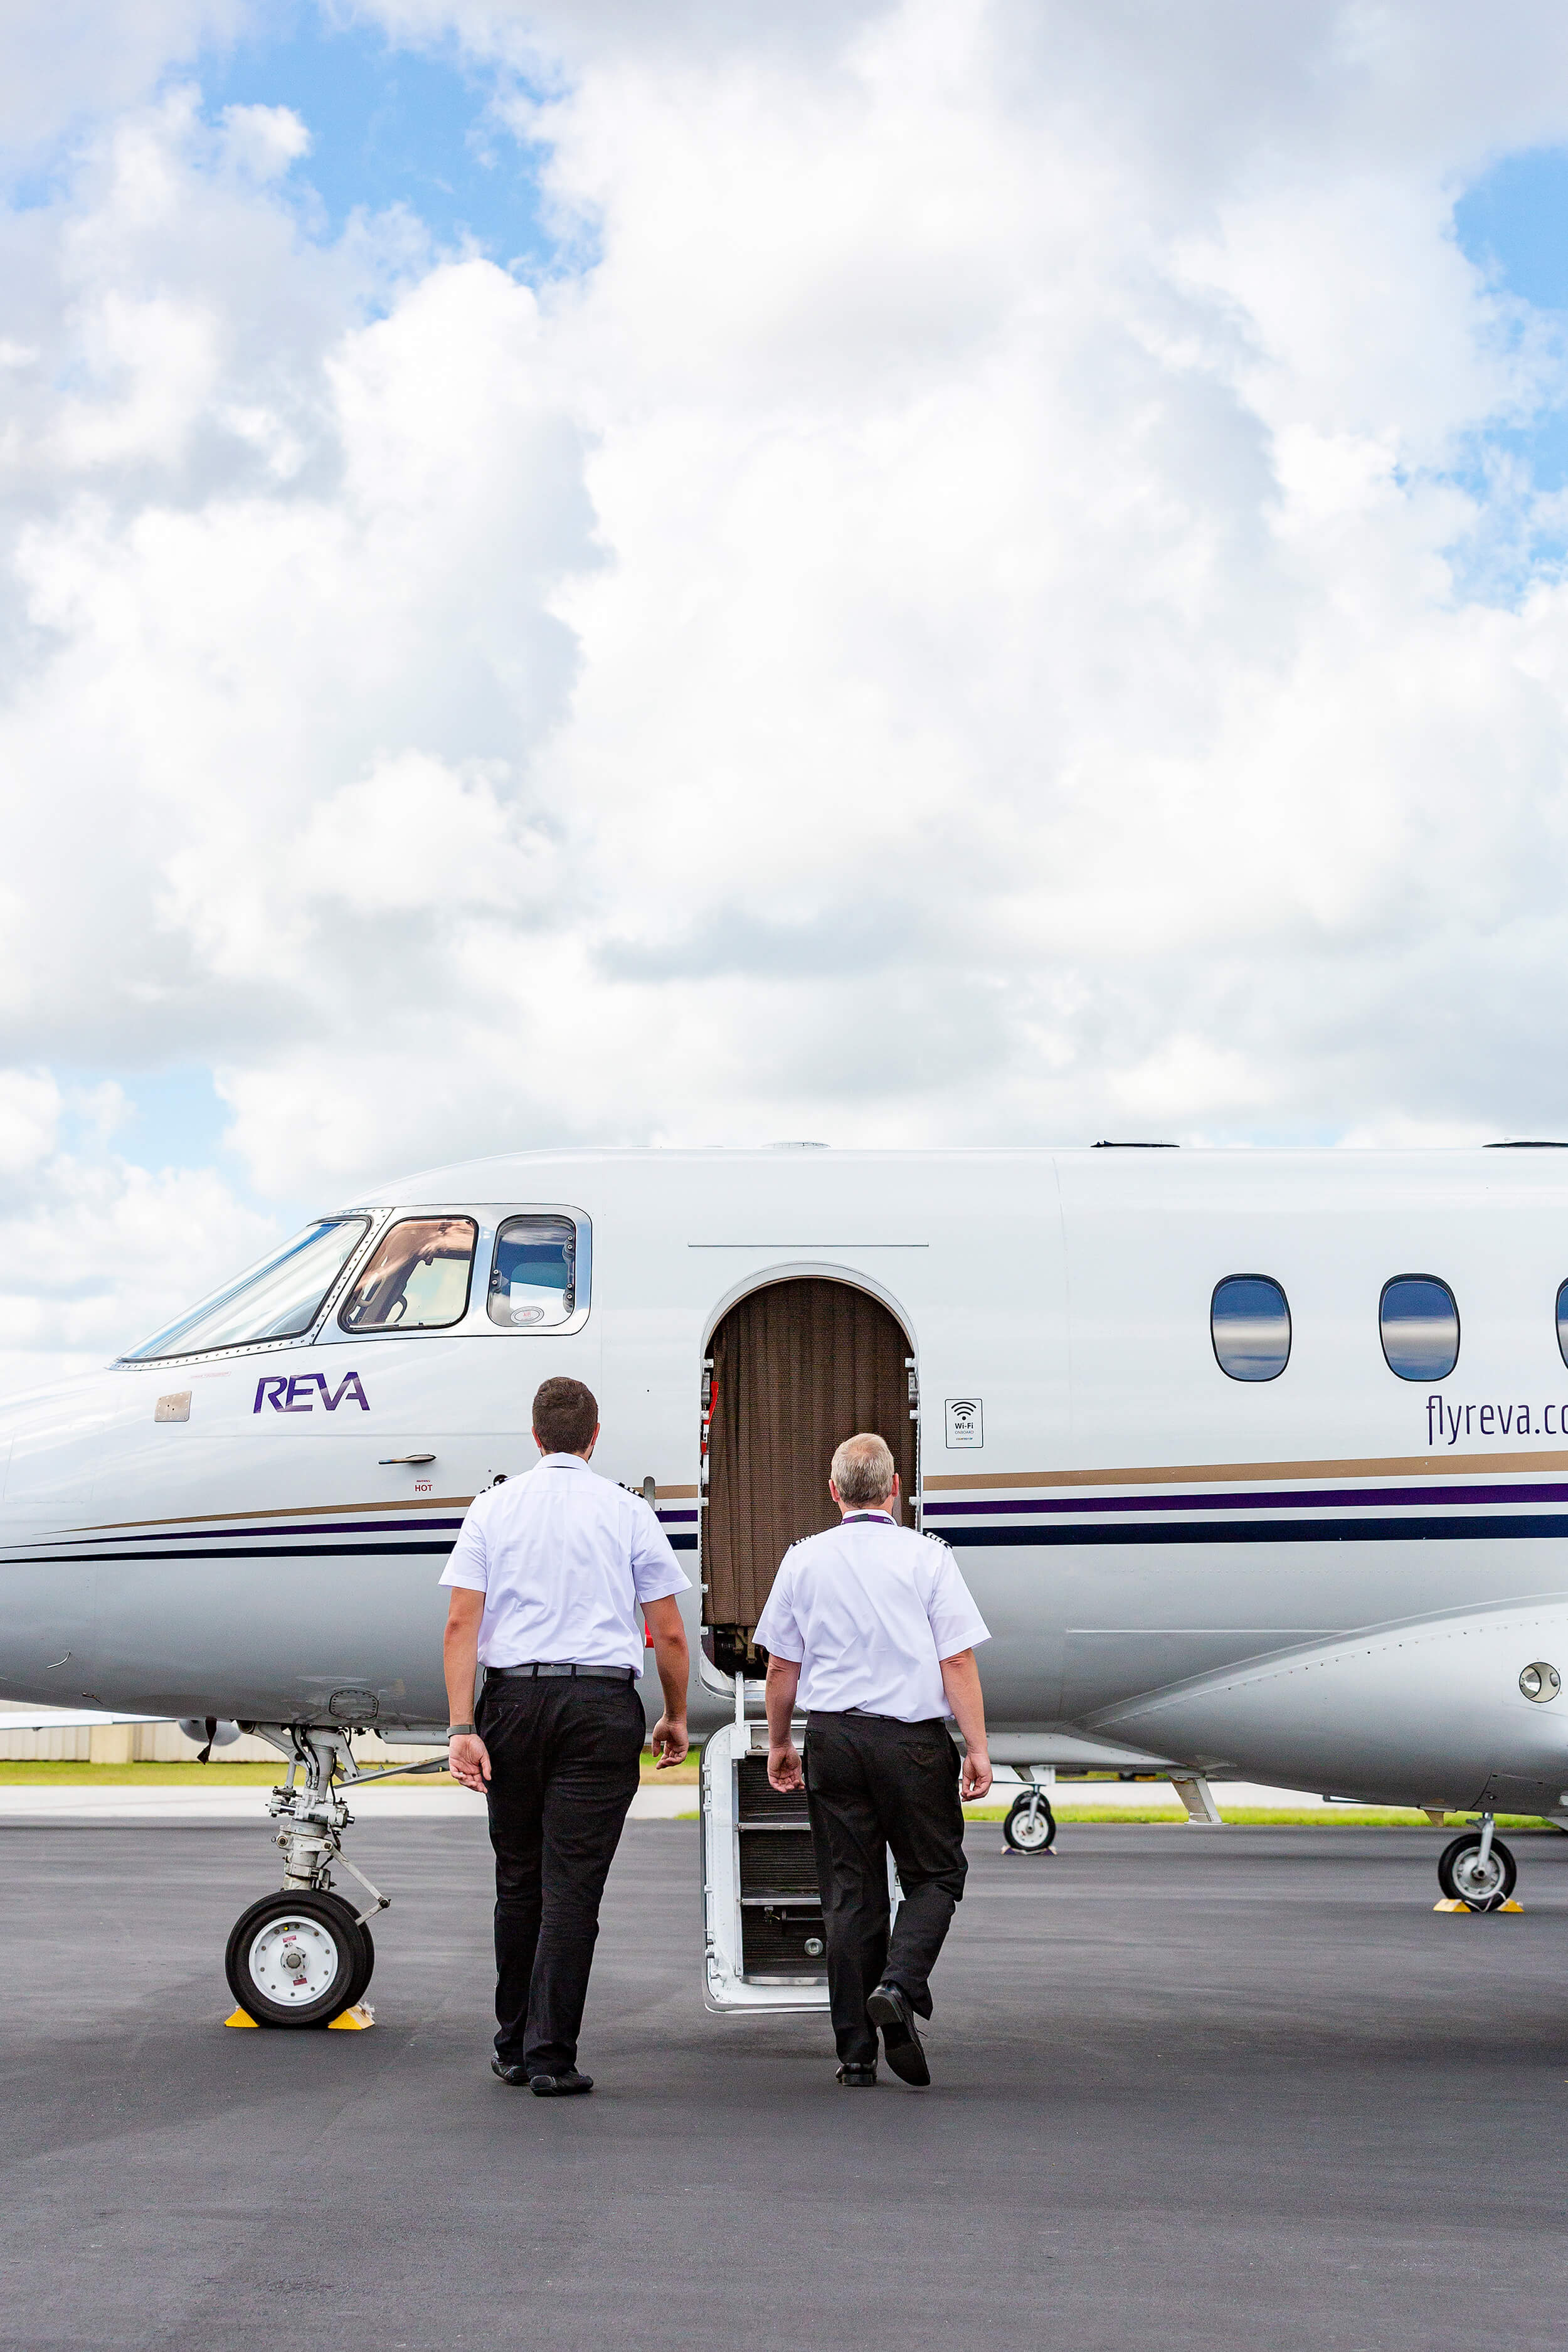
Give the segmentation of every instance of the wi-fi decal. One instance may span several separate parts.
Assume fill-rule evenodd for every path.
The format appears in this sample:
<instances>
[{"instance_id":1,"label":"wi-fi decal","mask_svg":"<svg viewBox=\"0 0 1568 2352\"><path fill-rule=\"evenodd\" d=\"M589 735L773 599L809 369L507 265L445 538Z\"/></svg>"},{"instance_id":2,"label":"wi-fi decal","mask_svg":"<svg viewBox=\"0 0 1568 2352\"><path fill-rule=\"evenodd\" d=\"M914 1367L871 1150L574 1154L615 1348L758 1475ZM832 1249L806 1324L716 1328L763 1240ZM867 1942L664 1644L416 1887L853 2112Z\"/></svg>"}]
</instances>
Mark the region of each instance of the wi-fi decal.
<instances>
[{"instance_id":1,"label":"wi-fi decal","mask_svg":"<svg viewBox=\"0 0 1568 2352\"><path fill-rule=\"evenodd\" d=\"M977 1398L949 1398L945 1401L946 1443L949 1448L977 1448L983 1445L983 1402Z\"/></svg>"}]
</instances>

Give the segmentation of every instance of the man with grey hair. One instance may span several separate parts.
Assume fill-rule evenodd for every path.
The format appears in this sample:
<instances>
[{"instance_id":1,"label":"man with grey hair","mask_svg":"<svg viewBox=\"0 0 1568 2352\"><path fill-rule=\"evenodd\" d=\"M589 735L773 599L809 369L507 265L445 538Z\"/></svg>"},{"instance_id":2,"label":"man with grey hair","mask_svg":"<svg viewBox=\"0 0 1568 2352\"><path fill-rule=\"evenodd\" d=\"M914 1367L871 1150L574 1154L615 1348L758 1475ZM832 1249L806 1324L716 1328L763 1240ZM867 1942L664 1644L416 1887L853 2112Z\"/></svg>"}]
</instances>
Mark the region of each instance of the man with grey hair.
<instances>
[{"instance_id":1,"label":"man with grey hair","mask_svg":"<svg viewBox=\"0 0 1568 2352\"><path fill-rule=\"evenodd\" d=\"M767 1652L768 1780L781 1792L805 1786L825 1913L829 2000L842 2084L865 2088L876 2084L879 2025L889 2068L909 2084L927 2085L931 2077L914 2019L931 2016L929 1979L965 1882L962 1799L982 1799L991 1787L982 1689L973 1650L989 1635L947 1545L898 1525L899 1484L890 1450L879 1435L860 1433L840 1444L832 1459L830 1488L842 1525L794 1545L784 1558L754 1636ZM904 1898L890 1929L887 1858L890 1846ZM789 1728L797 1701L807 1712L805 1767ZM961 1772L949 1723L954 1720L967 1746Z\"/></svg>"}]
</instances>

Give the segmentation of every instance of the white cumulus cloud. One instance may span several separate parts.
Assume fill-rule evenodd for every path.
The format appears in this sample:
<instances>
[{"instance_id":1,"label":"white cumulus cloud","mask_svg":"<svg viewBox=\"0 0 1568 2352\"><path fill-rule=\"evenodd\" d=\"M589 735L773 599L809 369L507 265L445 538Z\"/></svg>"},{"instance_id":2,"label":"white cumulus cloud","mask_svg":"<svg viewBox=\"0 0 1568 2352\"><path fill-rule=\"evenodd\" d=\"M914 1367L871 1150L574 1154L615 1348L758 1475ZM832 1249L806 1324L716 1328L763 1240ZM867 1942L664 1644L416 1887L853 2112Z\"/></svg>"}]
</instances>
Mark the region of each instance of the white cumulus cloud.
<instances>
[{"instance_id":1,"label":"white cumulus cloud","mask_svg":"<svg viewBox=\"0 0 1568 2352\"><path fill-rule=\"evenodd\" d=\"M79 1298L42 1276L6 1309L15 1349L115 1345L259 1247L271 1200L331 1204L395 1165L550 1139L1050 1140L1150 1127L1173 1138L1448 1137L1563 1129L1562 978L1568 944L1568 596L1557 508L1489 437L1568 398L1560 322L1531 313L1459 250L1455 199L1499 155L1568 140L1568 64L1556 8L1525 0L1483 21L1453 0L1216 0L1198 10L973 0L645 9L616 0L364 0L353 17L415 44L454 38L520 135L495 169L539 172L561 257L532 281L373 211L330 241L290 196L326 135L307 103L210 108L195 45L251 20L171 0L166 11L24 10L0 37L69 153L51 197L0 216L9 310L0 320L0 782L6 803L0 1010L0 1181L15 1185L18 1263L81 1267ZM245 1182L58 1142L77 1072L135 1076L180 1060L214 1069ZM94 16L105 54L65 103ZM127 1273L128 1234L162 1239Z\"/></svg>"}]
</instances>

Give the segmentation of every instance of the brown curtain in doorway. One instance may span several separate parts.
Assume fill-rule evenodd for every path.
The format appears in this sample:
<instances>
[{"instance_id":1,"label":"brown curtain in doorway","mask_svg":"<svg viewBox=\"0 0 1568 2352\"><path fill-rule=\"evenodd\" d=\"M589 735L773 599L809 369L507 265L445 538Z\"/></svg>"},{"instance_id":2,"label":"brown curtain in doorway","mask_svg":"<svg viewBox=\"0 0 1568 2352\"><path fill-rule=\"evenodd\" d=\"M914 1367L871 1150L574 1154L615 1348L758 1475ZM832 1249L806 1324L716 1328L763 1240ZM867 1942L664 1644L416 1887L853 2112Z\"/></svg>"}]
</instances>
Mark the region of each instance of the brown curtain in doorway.
<instances>
[{"instance_id":1,"label":"brown curtain in doorway","mask_svg":"<svg viewBox=\"0 0 1568 2352\"><path fill-rule=\"evenodd\" d=\"M911 1525L916 1451L906 1360L912 1351L897 1318L868 1294L838 1281L805 1277L766 1286L736 1303L714 1332L708 1507L704 1513L703 1574L710 1587L705 1615L711 1625L753 1629L784 1551L795 1540L837 1523L827 1483L832 1453L845 1436L874 1430L889 1444L901 1480L904 1524Z\"/></svg>"}]
</instances>

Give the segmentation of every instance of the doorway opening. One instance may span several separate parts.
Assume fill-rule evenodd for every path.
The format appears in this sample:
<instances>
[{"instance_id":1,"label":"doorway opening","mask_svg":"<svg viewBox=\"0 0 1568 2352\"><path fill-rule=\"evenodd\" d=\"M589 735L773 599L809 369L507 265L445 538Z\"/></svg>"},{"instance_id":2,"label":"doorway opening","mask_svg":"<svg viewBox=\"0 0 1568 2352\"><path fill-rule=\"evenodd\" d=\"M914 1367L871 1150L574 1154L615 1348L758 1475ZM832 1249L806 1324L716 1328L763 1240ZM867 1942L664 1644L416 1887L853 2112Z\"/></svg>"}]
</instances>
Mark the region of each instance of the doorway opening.
<instances>
[{"instance_id":1,"label":"doorway opening","mask_svg":"<svg viewBox=\"0 0 1568 2352\"><path fill-rule=\"evenodd\" d=\"M788 1546L838 1522L827 1485L831 1455L840 1441L857 1432L876 1431L890 1447L901 1485L900 1522L912 1527L918 1461L918 1401L912 1345L900 1321L883 1303L848 1282L803 1276L768 1284L737 1301L715 1328L708 1362L707 1489L703 1513L704 1645L714 1665L731 1675L759 1675L765 1663L754 1645L753 1631Z\"/></svg>"}]
</instances>

